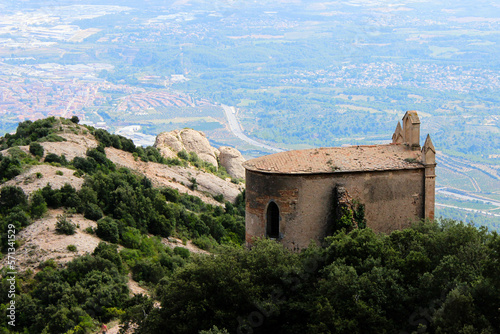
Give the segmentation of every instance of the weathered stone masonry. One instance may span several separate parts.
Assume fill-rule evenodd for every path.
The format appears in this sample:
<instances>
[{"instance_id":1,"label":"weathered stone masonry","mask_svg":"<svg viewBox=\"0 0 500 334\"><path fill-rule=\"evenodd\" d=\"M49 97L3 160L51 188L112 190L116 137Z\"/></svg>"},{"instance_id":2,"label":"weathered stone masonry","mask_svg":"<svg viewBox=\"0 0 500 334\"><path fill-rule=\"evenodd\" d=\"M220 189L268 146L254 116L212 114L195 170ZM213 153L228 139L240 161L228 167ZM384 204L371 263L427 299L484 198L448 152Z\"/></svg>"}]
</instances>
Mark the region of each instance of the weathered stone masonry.
<instances>
[{"instance_id":1,"label":"weathered stone masonry","mask_svg":"<svg viewBox=\"0 0 500 334\"><path fill-rule=\"evenodd\" d=\"M337 148L323 148L283 152L247 161L244 165L246 169L246 240L249 245L255 237L271 237L280 241L288 248L297 249L307 247L311 241L319 241L330 232L335 209L333 206L335 189L342 187L349 197L364 205L367 226L378 232L388 232L406 227L413 221L424 218L434 218L435 158L435 149L428 135L422 150L419 145L420 121L415 111L408 111L403 118L403 128L399 123L393 136L393 143L386 145L356 146Z\"/></svg>"}]
</instances>

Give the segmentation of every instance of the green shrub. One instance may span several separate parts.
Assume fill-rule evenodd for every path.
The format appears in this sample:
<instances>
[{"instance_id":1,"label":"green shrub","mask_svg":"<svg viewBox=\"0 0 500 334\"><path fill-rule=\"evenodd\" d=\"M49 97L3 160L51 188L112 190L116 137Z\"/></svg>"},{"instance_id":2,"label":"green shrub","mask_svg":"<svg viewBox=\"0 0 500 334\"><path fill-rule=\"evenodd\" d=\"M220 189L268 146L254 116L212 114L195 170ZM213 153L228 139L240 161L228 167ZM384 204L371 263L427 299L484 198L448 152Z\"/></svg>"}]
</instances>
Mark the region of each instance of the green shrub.
<instances>
[{"instance_id":1,"label":"green shrub","mask_svg":"<svg viewBox=\"0 0 500 334\"><path fill-rule=\"evenodd\" d=\"M52 189L50 183L41 189L41 192L46 202L48 207L55 208L57 208L61 206L62 200L62 195L60 191Z\"/></svg>"},{"instance_id":2,"label":"green shrub","mask_svg":"<svg viewBox=\"0 0 500 334\"><path fill-rule=\"evenodd\" d=\"M32 142L29 146L29 152L35 156L38 157L42 157L44 153L44 149L43 146L36 142Z\"/></svg>"},{"instance_id":3,"label":"green shrub","mask_svg":"<svg viewBox=\"0 0 500 334\"><path fill-rule=\"evenodd\" d=\"M198 184L196 178L192 177L191 177L189 181L191 182L190 189L192 190L196 190L198 188Z\"/></svg>"},{"instance_id":4,"label":"green shrub","mask_svg":"<svg viewBox=\"0 0 500 334\"><path fill-rule=\"evenodd\" d=\"M91 203L87 203L84 210L84 217L88 219L96 221L102 218L103 217L103 213L101 209L97 204Z\"/></svg>"},{"instance_id":5,"label":"green shrub","mask_svg":"<svg viewBox=\"0 0 500 334\"><path fill-rule=\"evenodd\" d=\"M66 141L66 139L60 136L55 134L56 133L51 133L53 134L50 134L44 138L46 140L44 141L53 142L61 142Z\"/></svg>"},{"instance_id":6,"label":"green shrub","mask_svg":"<svg viewBox=\"0 0 500 334\"><path fill-rule=\"evenodd\" d=\"M183 247L175 247L174 250L174 254L178 255L183 258L186 259L190 257L190 251L187 249Z\"/></svg>"},{"instance_id":7,"label":"green shrub","mask_svg":"<svg viewBox=\"0 0 500 334\"><path fill-rule=\"evenodd\" d=\"M43 216L43 215L47 210L47 204L41 192L42 191L37 191L33 193L32 194L30 199L29 210L33 218L39 218Z\"/></svg>"},{"instance_id":8,"label":"green shrub","mask_svg":"<svg viewBox=\"0 0 500 334\"><path fill-rule=\"evenodd\" d=\"M198 333L201 334L229 334L228 330L224 329L220 329L216 326L214 326L209 330L202 330Z\"/></svg>"},{"instance_id":9,"label":"green shrub","mask_svg":"<svg viewBox=\"0 0 500 334\"><path fill-rule=\"evenodd\" d=\"M40 263L38 267L39 269L50 268L57 268L57 264L54 259L52 259L52 258Z\"/></svg>"},{"instance_id":10,"label":"green shrub","mask_svg":"<svg viewBox=\"0 0 500 334\"><path fill-rule=\"evenodd\" d=\"M56 232L60 234L72 235L76 233L76 225L72 223L72 222L68 220L66 215L61 215L63 216L57 216L58 220L56 224Z\"/></svg>"},{"instance_id":11,"label":"green shrub","mask_svg":"<svg viewBox=\"0 0 500 334\"><path fill-rule=\"evenodd\" d=\"M97 223L96 235L102 239L113 243L117 243L119 239L119 232L118 225L115 220L109 217L105 217L105 218L100 219Z\"/></svg>"},{"instance_id":12,"label":"green shrub","mask_svg":"<svg viewBox=\"0 0 500 334\"><path fill-rule=\"evenodd\" d=\"M136 261L142 258L143 257L140 251L135 249L132 249L124 248L119 253L123 261L124 261L130 266L134 266Z\"/></svg>"},{"instance_id":13,"label":"green shrub","mask_svg":"<svg viewBox=\"0 0 500 334\"><path fill-rule=\"evenodd\" d=\"M115 307L111 307L109 308L104 308L104 317L106 318L110 318L110 319L119 317L126 313L122 310Z\"/></svg>"},{"instance_id":14,"label":"green shrub","mask_svg":"<svg viewBox=\"0 0 500 334\"><path fill-rule=\"evenodd\" d=\"M180 159L185 160L189 160L189 155L186 150L182 150L178 152L177 155Z\"/></svg>"},{"instance_id":15,"label":"green shrub","mask_svg":"<svg viewBox=\"0 0 500 334\"><path fill-rule=\"evenodd\" d=\"M90 226L86 228L85 227L84 232L85 232L89 234L94 235L95 233L95 231L93 227Z\"/></svg>"},{"instance_id":16,"label":"green shrub","mask_svg":"<svg viewBox=\"0 0 500 334\"><path fill-rule=\"evenodd\" d=\"M217 201L221 203L224 201L224 198L222 194L219 194L212 197Z\"/></svg>"},{"instance_id":17,"label":"green shrub","mask_svg":"<svg viewBox=\"0 0 500 334\"><path fill-rule=\"evenodd\" d=\"M187 163L184 161L177 158L165 158L165 164L171 166L187 166Z\"/></svg>"},{"instance_id":18,"label":"green shrub","mask_svg":"<svg viewBox=\"0 0 500 334\"><path fill-rule=\"evenodd\" d=\"M101 241L95 249L93 253L94 256L97 256L110 261L118 268L120 272L124 272L124 264L118 252L118 245L105 242Z\"/></svg>"},{"instance_id":19,"label":"green shrub","mask_svg":"<svg viewBox=\"0 0 500 334\"><path fill-rule=\"evenodd\" d=\"M71 244L67 246L67 250L72 252L76 252L77 251L77 247L75 245Z\"/></svg>"},{"instance_id":20,"label":"green shrub","mask_svg":"<svg viewBox=\"0 0 500 334\"><path fill-rule=\"evenodd\" d=\"M44 162L49 163L58 163L62 165L67 165L68 162L67 161L65 156L64 155L58 156L59 155L52 153L48 153L50 154L47 154L44 160Z\"/></svg>"},{"instance_id":21,"label":"green shrub","mask_svg":"<svg viewBox=\"0 0 500 334\"><path fill-rule=\"evenodd\" d=\"M97 165L96 161L92 158L89 158L75 157L72 162L73 166L78 170L80 170L86 173L91 174L96 170Z\"/></svg>"},{"instance_id":22,"label":"green shrub","mask_svg":"<svg viewBox=\"0 0 500 334\"><path fill-rule=\"evenodd\" d=\"M22 173L22 164L20 159L10 156L6 156L4 157L1 153L0 156L0 182L3 182L9 180Z\"/></svg>"},{"instance_id":23,"label":"green shrub","mask_svg":"<svg viewBox=\"0 0 500 334\"><path fill-rule=\"evenodd\" d=\"M141 281L155 283L155 284L159 282L161 278L165 277L165 270L160 263L151 261L148 259L144 260L144 259L137 260L135 265L132 269L132 276L135 281Z\"/></svg>"},{"instance_id":24,"label":"green shrub","mask_svg":"<svg viewBox=\"0 0 500 334\"><path fill-rule=\"evenodd\" d=\"M208 251L212 250L212 248L218 243L213 239L212 239L205 235L200 236L202 237L195 238L192 243L201 249Z\"/></svg>"},{"instance_id":25,"label":"green shrub","mask_svg":"<svg viewBox=\"0 0 500 334\"><path fill-rule=\"evenodd\" d=\"M141 244L141 234L139 230L135 228L131 227L125 227L123 234L122 232L121 240L121 244L126 247L134 249L139 249Z\"/></svg>"},{"instance_id":26,"label":"green shrub","mask_svg":"<svg viewBox=\"0 0 500 334\"><path fill-rule=\"evenodd\" d=\"M32 142L37 141L47 141L47 137L55 131L53 127L57 121L54 116L49 118L38 120L34 122L29 120L19 123L15 134L6 134L3 139L1 139L3 145L10 147L15 146L28 145Z\"/></svg>"},{"instance_id":27,"label":"green shrub","mask_svg":"<svg viewBox=\"0 0 500 334\"><path fill-rule=\"evenodd\" d=\"M6 186L0 189L0 212L5 212L10 209L16 206L26 207L27 203L28 203L28 199L21 187L13 186Z\"/></svg>"},{"instance_id":28,"label":"green shrub","mask_svg":"<svg viewBox=\"0 0 500 334\"><path fill-rule=\"evenodd\" d=\"M23 227L25 227L29 225L31 221L29 216L20 206L16 206L11 210L9 212L2 220L0 220L3 224L4 227L9 225L10 224L14 225L16 230L20 230ZM7 238L6 234L2 234L2 238ZM2 241L7 241L6 239Z\"/></svg>"}]
</instances>

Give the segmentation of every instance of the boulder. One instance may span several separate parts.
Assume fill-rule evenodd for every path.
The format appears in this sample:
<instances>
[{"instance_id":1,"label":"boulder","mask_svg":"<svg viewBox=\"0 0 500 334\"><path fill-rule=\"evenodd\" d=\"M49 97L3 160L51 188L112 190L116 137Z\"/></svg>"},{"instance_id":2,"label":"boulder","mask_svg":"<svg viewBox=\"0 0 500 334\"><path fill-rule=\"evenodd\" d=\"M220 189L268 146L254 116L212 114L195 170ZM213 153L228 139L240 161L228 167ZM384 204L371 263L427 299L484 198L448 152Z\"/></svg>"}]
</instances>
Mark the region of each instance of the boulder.
<instances>
[{"instance_id":1,"label":"boulder","mask_svg":"<svg viewBox=\"0 0 500 334\"><path fill-rule=\"evenodd\" d=\"M163 156L168 157L172 157L177 156L177 152L184 150L188 152L195 152L198 156L202 160L212 164L218 167L217 160L218 150L212 147L209 142L204 133L191 129L184 129L180 130L176 130L159 134L156 139L154 146L158 149Z\"/></svg>"},{"instance_id":2,"label":"boulder","mask_svg":"<svg viewBox=\"0 0 500 334\"><path fill-rule=\"evenodd\" d=\"M235 148L223 146L219 148L219 157L220 165L223 166L231 177L245 179L245 170L243 166L245 159L239 151Z\"/></svg>"}]
</instances>

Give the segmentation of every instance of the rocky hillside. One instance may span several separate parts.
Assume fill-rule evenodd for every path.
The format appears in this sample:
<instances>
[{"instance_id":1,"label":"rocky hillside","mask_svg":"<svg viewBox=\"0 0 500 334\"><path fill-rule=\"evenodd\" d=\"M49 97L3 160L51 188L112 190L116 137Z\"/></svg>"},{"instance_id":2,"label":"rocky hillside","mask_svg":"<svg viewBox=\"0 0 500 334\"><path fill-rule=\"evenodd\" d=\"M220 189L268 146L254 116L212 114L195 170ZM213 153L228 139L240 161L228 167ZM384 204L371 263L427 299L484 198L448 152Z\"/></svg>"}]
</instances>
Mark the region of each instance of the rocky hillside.
<instances>
[{"instance_id":1,"label":"rocky hillside","mask_svg":"<svg viewBox=\"0 0 500 334\"><path fill-rule=\"evenodd\" d=\"M93 136L92 131L81 125L62 119L55 119L42 126L43 132L51 132L48 136L40 138L35 142L42 147L40 156L35 156L32 151L33 141L28 145L12 145L13 138L8 135L0 140L0 145L11 146L0 151L4 172L8 167L8 158L19 161L19 166L11 162L18 170L17 175L0 183L0 190L5 187L20 187L28 197L48 185L55 191L67 185L79 191L84 183L86 175L78 173L73 166L67 166L58 159L63 158L66 163L78 158L86 159L88 151L97 148L109 134L99 129ZM244 189L244 184L235 182L234 178L223 178L185 161L179 165L145 161L136 154L110 146L104 149L106 158L118 167L123 167L148 178L154 187L160 188L164 187L175 189L181 193L195 196L207 204L215 206L222 206L224 200L234 202ZM55 227L58 219L65 211L58 209L48 211L19 234L22 245L19 249L19 266L24 269L29 268L35 269L40 263L49 259L54 259L60 263L67 262L76 256L91 253L101 240L97 237L83 232L87 228L97 228L96 222L85 218L80 213L71 213L71 219L78 227L74 235L68 236L55 233ZM223 160L229 171L237 170L241 165L234 167L234 161L245 161L237 150L229 148L221 148L221 152L211 147L203 133L194 130L186 129L158 136L157 144L163 156L179 162L177 152L185 151L194 152L205 161L218 167L218 159ZM180 245L196 252L197 248L190 243L184 245ZM165 244L173 247L177 244L165 238ZM77 251L71 251L66 248L70 245L76 246ZM25 142L21 137L17 142L21 143ZM47 138L52 141L43 141ZM229 154L232 158L226 159Z\"/></svg>"},{"instance_id":2,"label":"rocky hillside","mask_svg":"<svg viewBox=\"0 0 500 334\"><path fill-rule=\"evenodd\" d=\"M39 142L43 149L43 155L36 157L30 152L30 145L13 146L0 151L1 157L22 156L24 160L33 159L31 163L23 166L22 171L16 176L0 184L0 189L9 186L21 188L27 196L49 185L55 190L67 185L79 191L84 183L86 175L79 175L75 170L56 162L46 163L51 156L65 157L66 161L71 161L76 158L85 158L88 150L97 148L100 142L86 127L60 119L50 126L56 130L58 141L43 141ZM208 205L221 206L223 200L233 202L244 189L244 184L232 182L230 178L222 178L187 163L183 165L170 165L139 159L136 154L112 147L105 147L105 156L118 167L124 167L148 178L156 188L164 187L175 189L181 193L196 196ZM50 258L57 259L57 262L66 262L75 256L91 252L97 245L100 239L82 232L70 237L54 234L57 217L62 214L63 210L49 210L43 218L37 220L20 234L24 244L20 249L20 265L24 268L34 268L38 264ZM163 156L176 159L179 151L195 152L204 161L217 165L220 158L230 171L240 168L244 160L236 149L222 147L220 151L211 146L203 133L189 129L160 134L156 144ZM84 218L82 214L72 214L73 220L79 227L77 232L89 227L97 228L95 221ZM65 248L71 244L77 245L78 252L71 252ZM197 251L195 246L183 245L193 251ZM166 240L165 244L176 245ZM235 161L240 161L235 167Z\"/></svg>"},{"instance_id":3,"label":"rocky hillside","mask_svg":"<svg viewBox=\"0 0 500 334\"><path fill-rule=\"evenodd\" d=\"M219 205L221 204L212 197L222 195L226 200L233 201L244 188L243 183L235 183L195 167L190 164L186 166L173 166L152 162L145 162L128 152L112 147L106 147L106 154L109 159L118 166L131 169L147 177L158 187L164 186L176 189L180 192L196 196L208 204ZM19 175L4 184L20 186L27 194L48 184L57 190L67 182L78 190L84 179L73 175L74 171L63 167L57 167L53 165L32 166ZM78 125L61 124L61 130L58 135L66 140L62 142L41 142L44 152L40 160L45 159L49 154L64 155L68 162L76 157L85 157L87 150L98 146L98 140L82 126ZM188 129L172 132L183 134L178 142L174 142L172 150L167 147L164 138L172 138L165 133L158 136L156 145L165 157L176 158L177 152L184 150L197 153L200 158L217 165L217 157L220 156L220 152L211 147L203 133L193 130ZM228 154L224 153L221 157L228 167L228 172L241 168L241 162L235 166L234 161L244 161L238 150L229 148L222 148L222 152L231 152ZM18 146L24 152L29 154L29 146ZM9 156L9 149L0 151L4 156ZM235 159L227 159L226 155L233 155ZM234 175L242 175L240 171ZM193 181L197 184L193 188ZM200 142L196 142L199 138Z\"/></svg>"},{"instance_id":4,"label":"rocky hillside","mask_svg":"<svg viewBox=\"0 0 500 334\"><path fill-rule=\"evenodd\" d=\"M0 238L2 253L15 251L15 269L19 274L16 284L20 287L22 300L31 300L30 309L33 315L23 313L21 331L61 333L65 332L94 333L103 321L107 322L111 333L118 333L118 315L129 307L133 310L132 296L138 294L148 295L161 278L190 262L196 253L203 254L223 244L241 244L244 239L244 203L242 193L245 185L218 165L219 159L226 160L221 152L210 147L204 135L195 131L178 131L177 151L164 149L162 154L155 148L136 147L130 140L96 129L79 125L77 120L50 118L33 122L22 122L15 134L8 134L0 139L0 228L3 234L9 229L15 231L15 239ZM38 291L55 291L63 280L65 298L44 298ZM79 284L78 292L86 296L81 306L76 301L74 284ZM9 256L0 256L0 267L8 265ZM92 297L100 295L102 289L109 297L90 301ZM50 307L61 311L56 315L46 313ZM72 300L70 304L60 304L61 299ZM86 284L94 280L102 280L97 284Z\"/></svg>"}]
</instances>

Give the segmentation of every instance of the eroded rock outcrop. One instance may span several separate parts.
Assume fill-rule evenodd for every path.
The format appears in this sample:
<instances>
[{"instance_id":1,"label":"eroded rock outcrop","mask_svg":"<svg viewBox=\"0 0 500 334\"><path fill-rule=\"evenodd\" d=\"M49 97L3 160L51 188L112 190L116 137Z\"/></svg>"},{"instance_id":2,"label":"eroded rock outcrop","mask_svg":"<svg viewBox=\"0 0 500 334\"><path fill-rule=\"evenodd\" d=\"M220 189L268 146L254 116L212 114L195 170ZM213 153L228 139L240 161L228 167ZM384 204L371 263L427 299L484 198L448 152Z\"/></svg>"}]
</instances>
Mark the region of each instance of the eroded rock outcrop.
<instances>
[{"instance_id":1,"label":"eroded rock outcrop","mask_svg":"<svg viewBox=\"0 0 500 334\"><path fill-rule=\"evenodd\" d=\"M242 165L245 160L241 153L237 149L224 146L220 147L219 150L211 146L208 140L203 132L198 131L191 129L184 129L182 130L176 130L159 134L156 139L154 146L158 149L163 156L168 157L176 157L178 152L184 150L187 152L194 152L203 160L212 164L217 167L223 166L231 177L245 179L245 170Z\"/></svg>"},{"instance_id":2,"label":"eroded rock outcrop","mask_svg":"<svg viewBox=\"0 0 500 334\"><path fill-rule=\"evenodd\" d=\"M235 178L245 179L245 170L242 164L245 162L245 158L242 155L237 149L230 147L223 146L219 148L220 155L219 153L219 159L220 165L224 167L227 170L228 174Z\"/></svg>"},{"instance_id":3,"label":"eroded rock outcrop","mask_svg":"<svg viewBox=\"0 0 500 334\"><path fill-rule=\"evenodd\" d=\"M217 162L218 150L212 147L206 137L202 132L191 129L184 129L180 130L176 130L159 134L156 139L154 146L166 157L173 157L177 156L177 153L183 150L190 152L195 152L198 156L202 160L212 164L218 166Z\"/></svg>"}]
</instances>

